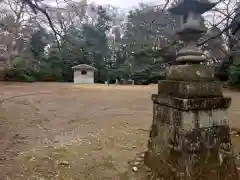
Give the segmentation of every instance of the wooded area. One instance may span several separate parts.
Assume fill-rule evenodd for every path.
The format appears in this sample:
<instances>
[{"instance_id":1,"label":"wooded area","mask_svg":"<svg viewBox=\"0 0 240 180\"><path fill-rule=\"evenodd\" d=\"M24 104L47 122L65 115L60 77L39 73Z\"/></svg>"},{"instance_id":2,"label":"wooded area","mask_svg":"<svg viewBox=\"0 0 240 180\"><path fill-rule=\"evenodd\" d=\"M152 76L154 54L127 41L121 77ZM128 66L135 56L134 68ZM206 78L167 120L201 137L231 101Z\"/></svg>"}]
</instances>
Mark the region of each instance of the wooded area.
<instances>
[{"instance_id":1,"label":"wooded area","mask_svg":"<svg viewBox=\"0 0 240 180\"><path fill-rule=\"evenodd\" d=\"M175 61L176 52L182 45L175 33L180 23L179 17L171 15L166 11L166 7L170 6L175 1L168 1L161 5L154 5L141 3L134 9L126 11L111 5L99 5L83 0L79 2L73 2L69 1L61 3L57 0L57 6L53 6L47 5L40 1L20 0L1 0L0 21L1 43L7 46L6 57L4 61L5 73L5 80L14 81L26 81L30 82L39 81L72 81L73 73L71 67L82 63L92 65L98 69L95 79L97 83L101 83L109 79L115 80L118 76L126 79L143 78L152 81L164 78L164 71L168 64ZM199 45L204 51L207 57L209 66L216 66L217 74L220 79L229 81L230 85L240 86L240 67L234 58L232 52L238 43L238 26L236 32L232 33L233 25L237 23L239 7L237 1L221 0L218 4L210 13L205 14L203 22L209 30L200 40Z\"/></svg>"}]
</instances>

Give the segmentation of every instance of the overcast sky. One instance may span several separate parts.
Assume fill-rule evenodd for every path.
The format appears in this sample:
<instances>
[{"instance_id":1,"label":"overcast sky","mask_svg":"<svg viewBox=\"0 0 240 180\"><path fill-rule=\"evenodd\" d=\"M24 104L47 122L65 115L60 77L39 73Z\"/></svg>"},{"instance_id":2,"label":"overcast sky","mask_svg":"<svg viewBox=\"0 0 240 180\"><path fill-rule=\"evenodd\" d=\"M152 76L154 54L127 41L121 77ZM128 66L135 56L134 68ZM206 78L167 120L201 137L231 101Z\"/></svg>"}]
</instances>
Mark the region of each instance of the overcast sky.
<instances>
[{"instance_id":1,"label":"overcast sky","mask_svg":"<svg viewBox=\"0 0 240 180\"><path fill-rule=\"evenodd\" d=\"M118 7L123 8L130 8L130 7L138 5L139 2L153 2L153 0L92 0L98 4L111 4Z\"/></svg>"},{"instance_id":2,"label":"overcast sky","mask_svg":"<svg viewBox=\"0 0 240 180\"><path fill-rule=\"evenodd\" d=\"M118 7L125 11L127 11L135 6L136 6L141 2L142 2L155 5L160 5L165 3L167 1L165 0L87 0L88 3L94 2L97 4L102 5L106 4L110 4L116 7ZM62 5L66 5L65 1L66 2L74 1L77 2L82 1L80 0L44 0L44 3L49 5L56 6L56 1L58 1L59 4L60 2L60 6ZM206 13L205 16L206 19L209 19L209 21L212 21L212 13ZM215 18L216 24L219 20L218 19L222 20L220 19L222 18ZM217 0L210 0L208 1L215 2L219 0ZM210 17L206 16L209 15L210 15ZM234 1L236 0L231 0Z\"/></svg>"},{"instance_id":3,"label":"overcast sky","mask_svg":"<svg viewBox=\"0 0 240 180\"><path fill-rule=\"evenodd\" d=\"M128 9L134 6L137 6L139 2L149 3L160 4L161 1L164 1L162 0L88 0L88 2L95 2L97 4L110 4L114 6L119 7L123 9ZM51 5L52 5L56 4L56 0L44 0L44 3ZM60 2L64 2L64 0L57 0ZM73 0L76 1L81 1L79 0Z\"/></svg>"}]
</instances>

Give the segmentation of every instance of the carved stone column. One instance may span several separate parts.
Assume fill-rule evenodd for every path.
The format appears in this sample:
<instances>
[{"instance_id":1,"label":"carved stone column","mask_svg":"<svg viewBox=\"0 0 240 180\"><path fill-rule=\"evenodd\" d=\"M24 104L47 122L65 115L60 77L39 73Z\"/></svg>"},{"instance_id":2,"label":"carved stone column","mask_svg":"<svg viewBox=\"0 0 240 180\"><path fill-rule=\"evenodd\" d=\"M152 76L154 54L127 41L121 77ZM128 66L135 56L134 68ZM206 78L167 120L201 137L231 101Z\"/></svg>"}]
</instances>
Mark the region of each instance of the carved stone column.
<instances>
[{"instance_id":1,"label":"carved stone column","mask_svg":"<svg viewBox=\"0 0 240 180\"><path fill-rule=\"evenodd\" d=\"M197 40L205 30L202 19L201 14L215 6L215 4L206 1L194 0L183 0L168 10L171 12L182 16L182 27L177 33L185 44L184 48L179 51L177 58L178 65L172 65L167 72L167 80L160 81L158 85L158 94L152 94L153 106L153 120L148 145L148 150L145 155L145 164L152 169L154 179L161 179L168 180L173 179L180 180L238 180L238 176L235 164L231 145L230 132L227 110L231 103L231 99L223 96L221 83L214 80L215 73L213 68L202 64L205 60L203 53L196 45Z\"/></svg>"}]
</instances>

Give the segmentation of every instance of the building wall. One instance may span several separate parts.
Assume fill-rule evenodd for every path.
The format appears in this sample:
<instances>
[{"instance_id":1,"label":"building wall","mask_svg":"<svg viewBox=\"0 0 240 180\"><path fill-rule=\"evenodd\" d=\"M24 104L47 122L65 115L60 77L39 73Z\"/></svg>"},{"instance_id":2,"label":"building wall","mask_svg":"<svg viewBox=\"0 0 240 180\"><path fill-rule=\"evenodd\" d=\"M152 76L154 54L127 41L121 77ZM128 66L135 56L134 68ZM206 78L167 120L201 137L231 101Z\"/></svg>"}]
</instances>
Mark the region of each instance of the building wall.
<instances>
[{"instance_id":1,"label":"building wall","mask_svg":"<svg viewBox=\"0 0 240 180\"><path fill-rule=\"evenodd\" d=\"M94 71L90 70L85 71L88 73L84 75L81 74L81 70L75 69L74 72L74 83L85 84L93 84L94 82Z\"/></svg>"}]
</instances>

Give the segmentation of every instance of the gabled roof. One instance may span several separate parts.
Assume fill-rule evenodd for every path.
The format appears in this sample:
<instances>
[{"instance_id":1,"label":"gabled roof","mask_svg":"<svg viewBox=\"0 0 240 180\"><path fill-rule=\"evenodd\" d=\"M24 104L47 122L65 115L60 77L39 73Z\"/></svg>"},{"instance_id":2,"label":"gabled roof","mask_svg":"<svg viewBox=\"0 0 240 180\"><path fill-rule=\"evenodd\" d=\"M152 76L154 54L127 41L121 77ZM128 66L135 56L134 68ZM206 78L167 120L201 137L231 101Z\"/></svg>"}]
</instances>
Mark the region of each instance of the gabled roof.
<instances>
[{"instance_id":1,"label":"gabled roof","mask_svg":"<svg viewBox=\"0 0 240 180\"><path fill-rule=\"evenodd\" d=\"M96 70L96 68L92 66L85 64L81 64L71 67L74 69L87 70Z\"/></svg>"}]
</instances>

